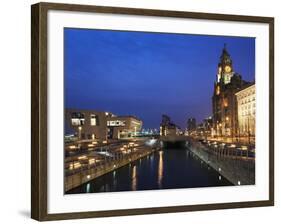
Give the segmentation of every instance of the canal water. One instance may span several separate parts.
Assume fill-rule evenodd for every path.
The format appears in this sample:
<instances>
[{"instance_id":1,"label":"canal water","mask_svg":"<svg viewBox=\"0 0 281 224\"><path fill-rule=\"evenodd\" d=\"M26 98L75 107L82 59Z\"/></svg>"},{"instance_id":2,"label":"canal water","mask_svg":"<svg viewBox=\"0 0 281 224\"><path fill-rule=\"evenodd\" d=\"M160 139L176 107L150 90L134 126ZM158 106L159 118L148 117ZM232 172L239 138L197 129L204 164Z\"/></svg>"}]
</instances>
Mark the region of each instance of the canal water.
<instances>
[{"instance_id":1,"label":"canal water","mask_svg":"<svg viewBox=\"0 0 281 224\"><path fill-rule=\"evenodd\" d=\"M227 186L232 185L229 181L222 176L216 171L203 162L191 152L187 149L163 149L130 164L122 167L112 172L106 174L67 192L67 194L80 193L103 192L109 192L143 190L167 189L184 188L206 187L221 186Z\"/></svg>"}]
</instances>

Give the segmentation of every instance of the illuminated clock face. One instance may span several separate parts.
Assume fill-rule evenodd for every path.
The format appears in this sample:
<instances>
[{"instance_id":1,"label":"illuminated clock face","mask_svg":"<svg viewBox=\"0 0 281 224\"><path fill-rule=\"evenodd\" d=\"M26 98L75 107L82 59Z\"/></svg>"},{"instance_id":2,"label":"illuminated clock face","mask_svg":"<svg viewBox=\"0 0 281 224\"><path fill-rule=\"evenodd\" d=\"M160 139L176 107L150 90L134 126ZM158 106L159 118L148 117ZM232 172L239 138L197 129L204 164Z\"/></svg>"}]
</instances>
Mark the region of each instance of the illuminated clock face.
<instances>
[{"instance_id":1,"label":"illuminated clock face","mask_svg":"<svg viewBox=\"0 0 281 224\"><path fill-rule=\"evenodd\" d=\"M225 67L225 72L229 73L230 71L231 73L231 67L227 65Z\"/></svg>"}]
</instances>

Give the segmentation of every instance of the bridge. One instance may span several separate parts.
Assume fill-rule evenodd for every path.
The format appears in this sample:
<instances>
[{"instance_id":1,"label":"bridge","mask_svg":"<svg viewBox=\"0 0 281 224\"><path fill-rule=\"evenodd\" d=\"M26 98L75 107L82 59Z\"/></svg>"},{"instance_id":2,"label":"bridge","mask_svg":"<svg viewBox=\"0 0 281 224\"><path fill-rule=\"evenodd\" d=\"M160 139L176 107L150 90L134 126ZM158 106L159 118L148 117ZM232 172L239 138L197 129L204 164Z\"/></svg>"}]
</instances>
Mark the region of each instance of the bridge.
<instances>
[{"instance_id":1,"label":"bridge","mask_svg":"<svg viewBox=\"0 0 281 224\"><path fill-rule=\"evenodd\" d=\"M165 142L177 142L186 141L190 140L190 137L189 136L179 135L169 135L165 136L160 136L159 140Z\"/></svg>"},{"instance_id":2,"label":"bridge","mask_svg":"<svg viewBox=\"0 0 281 224\"><path fill-rule=\"evenodd\" d=\"M181 148L186 148L190 139L190 137L182 135L169 135L165 136L161 136L159 137L159 141L163 149L164 148L170 149Z\"/></svg>"}]
</instances>

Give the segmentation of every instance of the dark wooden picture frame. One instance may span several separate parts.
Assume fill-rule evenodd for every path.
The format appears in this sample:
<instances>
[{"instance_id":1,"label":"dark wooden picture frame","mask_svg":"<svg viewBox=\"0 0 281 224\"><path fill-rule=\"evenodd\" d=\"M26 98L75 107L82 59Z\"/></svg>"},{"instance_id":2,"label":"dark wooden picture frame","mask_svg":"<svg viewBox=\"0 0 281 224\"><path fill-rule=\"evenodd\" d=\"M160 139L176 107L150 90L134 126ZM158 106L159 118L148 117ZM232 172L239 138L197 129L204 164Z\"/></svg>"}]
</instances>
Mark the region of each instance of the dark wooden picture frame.
<instances>
[{"instance_id":1,"label":"dark wooden picture frame","mask_svg":"<svg viewBox=\"0 0 281 224\"><path fill-rule=\"evenodd\" d=\"M31 168L31 217L39 221L99 217L117 216L147 214L208 210L232 208L270 206L274 206L274 18L268 17L245 16L202 13L175 11L168 11L144 9L110 7L81 5L46 3L39 3L31 6L31 12L31 38L32 42L31 47L31 57L32 61L31 68L31 75L32 79L31 84L31 128L32 141L31 152L32 159ZM269 91L269 100L270 104L269 111L269 165L269 200L257 201L195 205L177 206L153 208L145 208L120 210L98 211L52 214L48 214L47 185L47 156L48 152L47 143L47 110L48 106L47 101L47 42L47 14L49 10L56 10L107 13L166 17L175 18L190 18L210 20L236 21L245 22L263 23L269 25Z\"/></svg>"}]
</instances>

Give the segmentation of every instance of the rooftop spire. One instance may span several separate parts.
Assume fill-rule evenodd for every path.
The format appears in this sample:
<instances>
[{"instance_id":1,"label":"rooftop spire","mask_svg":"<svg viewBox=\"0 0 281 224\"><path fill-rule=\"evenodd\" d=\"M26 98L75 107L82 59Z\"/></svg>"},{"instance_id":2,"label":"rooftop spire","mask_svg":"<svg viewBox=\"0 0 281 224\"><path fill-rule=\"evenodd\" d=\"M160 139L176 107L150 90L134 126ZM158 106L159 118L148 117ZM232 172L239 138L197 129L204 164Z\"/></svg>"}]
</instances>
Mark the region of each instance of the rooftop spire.
<instances>
[{"instance_id":1,"label":"rooftop spire","mask_svg":"<svg viewBox=\"0 0 281 224\"><path fill-rule=\"evenodd\" d=\"M224 43L224 45L220 59L221 60L221 64L231 64L232 62L231 57L230 59L230 54L228 52L226 48L226 43Z\"/></svg>"}]
</instances>

